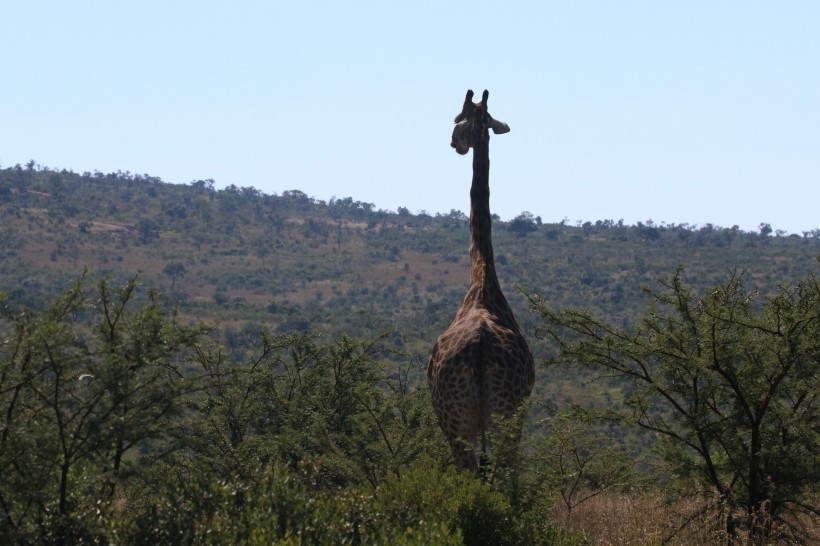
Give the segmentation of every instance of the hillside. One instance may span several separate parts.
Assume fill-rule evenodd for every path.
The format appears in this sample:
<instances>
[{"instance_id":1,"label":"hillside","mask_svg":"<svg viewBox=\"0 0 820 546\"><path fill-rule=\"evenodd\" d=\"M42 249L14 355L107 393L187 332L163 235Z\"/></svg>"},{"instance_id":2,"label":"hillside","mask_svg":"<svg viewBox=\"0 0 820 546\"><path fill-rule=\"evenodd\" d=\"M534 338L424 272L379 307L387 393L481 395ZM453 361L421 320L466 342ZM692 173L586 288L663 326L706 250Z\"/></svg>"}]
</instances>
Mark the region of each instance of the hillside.
<instances>
[{"instance_id":1,"label":"hillside","mask_svg":"<svg viewBox=\"0 0 820 546\"><path fill-rule=\"evenodd\" d=\"M342 332L367 338L391 331L391 344L425 362L435 336L450 323L468 282L468 211L434 215L384 211L349 197L323 202L296 190L268 196L251 187L215 189L211 180L196 181L187 186L167 184L155 177L125 173L77 173L40 168L33 163L0 170L0 289L14 302L37 307L50 300L86 267L95 274L124 278L139 272L142 284L161 291L185 319L218 323L227 346L238 346L261 326L282 332L309 329L332 335ZM524 212L519 218L494 223L494 239L500 279L519 319L530 333L534 319L527 309L526 299L515 287L543 295L551 306L587 308L618 321L630 322L646 304L641 287L671 274L680 264L686 267L685 279L697 288L715 284L731 269L746 270L762 290L817 269L820 231L787 236L766 226L758 234L715 226L668 225L649 221L631 227L610 219L576 225L548 224ZM549 349L532 340L537 357Z\"/></svg>"},{"instance_id":2,"label":"hillside","mask_svg":"<svg viewBox=\"0 0 820 546\"><path fill-rule=\"evenodd\" d=\"M759 234L718 227L596 221L578 225L546 224L527 213L493 226L499 276L538 360L572 364L538 367L515 468L498 462L511 428L488 431L490 462L480 474L454 473L424 379L429 348L454 315L468 282L468 219L461 211L435 215L383 211L349 197L321 203L296 190L268 196L251 187L216 190L208 179L180 187L144 175L58 172L36 167L0 169L0 287L3 383L0 458L0 543L254 543L369 544L514 544L667 543L672 536L688 543L727 543L748 533L801 544L817 536L818 309L817 261L820 231L787 237L763 224ZM647 317L645 286L673 275L681 265L687 269L662 293L658 312ZM532 313L526 294L540 294ZM628 519L615 507L635 507ZM590 311L554 313L569 306ZM777 283L804 282L778 291ZM44 311L19 313L20 305ZM608 381L590 381L600 371Z\"/></svg>"}]
</instances>

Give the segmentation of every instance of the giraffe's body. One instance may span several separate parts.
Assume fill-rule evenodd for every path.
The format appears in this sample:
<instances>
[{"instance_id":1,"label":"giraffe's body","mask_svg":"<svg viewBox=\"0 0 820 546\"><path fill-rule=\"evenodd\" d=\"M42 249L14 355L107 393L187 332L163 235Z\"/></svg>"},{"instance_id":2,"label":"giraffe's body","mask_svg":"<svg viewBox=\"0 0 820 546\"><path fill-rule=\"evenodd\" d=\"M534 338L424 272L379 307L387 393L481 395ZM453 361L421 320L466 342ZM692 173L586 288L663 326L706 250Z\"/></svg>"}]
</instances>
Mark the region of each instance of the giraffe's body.
<instances>
[{"instance_id":1,"label":"giraffe's body","mask_svg":"<svg viewBox=\"0 0 820 546\"><path fill-rule=\"evenodd\" d=\"M456 119L452 145L460 154L473 147L473 176L471 190L470 239L471 281L464 300L449 328L437 338L429 363L427 374L435 411L459 469L475 469L479 465L475 450L477 441L493 426L493 416L511 417L530 393L534 382L534 366L533 357L500 287L495 268L491 237L491 218L489 206L489 185L488 128L497 133L508 132L508 126L491 118L486 110L487 96L486 90L481 103L473 104L470 90L462 112Z\"/></svg>"}]
</instances>

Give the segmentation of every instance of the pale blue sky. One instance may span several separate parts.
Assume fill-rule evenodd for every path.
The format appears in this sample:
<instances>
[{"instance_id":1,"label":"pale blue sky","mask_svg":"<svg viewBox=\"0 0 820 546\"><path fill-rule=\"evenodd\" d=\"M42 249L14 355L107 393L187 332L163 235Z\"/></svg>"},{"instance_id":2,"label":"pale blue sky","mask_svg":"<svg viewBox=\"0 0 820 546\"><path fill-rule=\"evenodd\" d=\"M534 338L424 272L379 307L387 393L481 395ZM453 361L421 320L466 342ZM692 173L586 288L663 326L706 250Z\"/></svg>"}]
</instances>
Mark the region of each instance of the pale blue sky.
<instances>
[{"instance_id":1,"label":"pale blue sky","mask_svg":"<svg viewBox=\"0 0 820 546\"><path fill-rule=\"evenodd\" d=\"M470 160L448 147L452 124L467 88L490 90L490 111L513 129L491 141L491 210L507 220L526 210L548 222L604 219L717 225L755 231L762 221L794 234L820 226L820 2L707 1L529 2L281 2L0 0L0 167L33 160L48 167L87 171L146 173L177 184L213 177L217 185L253 186L269 194L298 189L320 200L349 196L387 210L469 211Z\"/></svg>"}]
</instances>

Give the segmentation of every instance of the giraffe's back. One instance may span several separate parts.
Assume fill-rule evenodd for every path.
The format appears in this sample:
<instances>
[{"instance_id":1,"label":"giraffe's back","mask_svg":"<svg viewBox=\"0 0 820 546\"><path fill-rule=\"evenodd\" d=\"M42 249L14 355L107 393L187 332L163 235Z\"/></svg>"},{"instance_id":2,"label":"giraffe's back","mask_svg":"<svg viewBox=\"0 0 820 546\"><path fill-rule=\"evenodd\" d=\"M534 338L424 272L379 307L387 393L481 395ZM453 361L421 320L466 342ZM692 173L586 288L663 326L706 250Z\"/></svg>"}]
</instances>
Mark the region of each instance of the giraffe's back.
<instances>
[{"instance_id":1,"label":"giraffe's back","mask_svg":"<svg viewBox=\"0 0 820 546\"><path fill-rule=\"evenodd\" d=\"M457 436L473 442L481 431L492 426L492 415L511 416L531 391L534 374L534 367L531 353L523 337L519 332L498 324L490 313L483 309L478 308L463 316L437 339L428 368L428 380L431 389L434 407L445 434L450 438Z\"/></svg>"}]
</instances>

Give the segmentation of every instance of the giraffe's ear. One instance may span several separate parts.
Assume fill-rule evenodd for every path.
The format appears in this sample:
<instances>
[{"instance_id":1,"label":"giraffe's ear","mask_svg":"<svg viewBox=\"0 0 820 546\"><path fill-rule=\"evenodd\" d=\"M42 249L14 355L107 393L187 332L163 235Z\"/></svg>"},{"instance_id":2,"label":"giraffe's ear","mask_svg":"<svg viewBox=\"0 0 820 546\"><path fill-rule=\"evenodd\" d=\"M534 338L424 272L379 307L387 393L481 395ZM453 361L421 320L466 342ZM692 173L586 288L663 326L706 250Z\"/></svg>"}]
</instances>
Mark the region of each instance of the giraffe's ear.
<instances>
[{"instance_id":1,"label":"giraffe's ear","mask_svg":"<svg viewBox=\"0 0 820 546\"><path fill-rule=\"evenodd\" d=\"M463 141L468 124L466 120L464 120L457 123L453 131L451 141L451 147L455 148L458 153L462 155L466 154L470 146Z\"/></svg>"},{"instance_id":2,"label":"giraffe's ear","mask_svg":"<svg viewBox=\"0 0 820 546\"><path fill-rule=\"evenodd\" d=\"M509 133L510 129L509 125L505 122L498 120L493 119L490 115L490 127L493 131L494 134L502 134Z\"/></svg>"}]
</instances>

